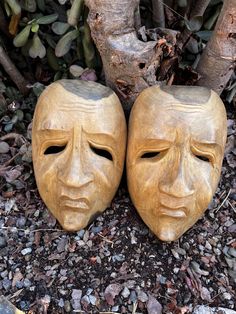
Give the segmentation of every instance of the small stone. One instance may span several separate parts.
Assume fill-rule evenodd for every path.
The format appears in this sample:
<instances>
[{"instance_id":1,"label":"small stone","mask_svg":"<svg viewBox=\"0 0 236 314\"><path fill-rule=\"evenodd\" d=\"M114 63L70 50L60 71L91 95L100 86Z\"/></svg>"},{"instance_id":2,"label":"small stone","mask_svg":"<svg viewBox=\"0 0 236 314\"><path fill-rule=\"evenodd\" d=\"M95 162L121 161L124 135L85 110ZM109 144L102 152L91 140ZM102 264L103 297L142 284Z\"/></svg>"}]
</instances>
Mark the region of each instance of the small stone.
<instances>
[{"instance_id":1,"label":"small stone","mask_svg":"<svg viewBox=\"0 0 236 314\"><path fill-rule=\"evenodd\" d=\"M3 288L7 291L11 288L11 281L8 279L6 278L2 280L2 284Z\"/></svg>"},{"instance_id":2,"label":"small stone","mask_svg":"<svg viewBox=\"0 0 236 314\"><path fill-rule=\"evenodd\" d=\"M72 299L81 300L82 294L82 290L77 289L73 289L72 294Z\"/></svg>"},{"instance_id":3,"label":"small stone","mask_svg":"<svg viewBox=\"0 0 236 314\"><path fill-rule=\"evenodd\" d=\"M148 314L161 314L162 312L162 306L153 296L149 295L149 299L147 303L147 308Z\"/></svg>"},{"instance_id":4,"label":"small stone","mask_svg":"<svg viewBox=\"0 0 236 314\"><path fill-rule=\"evenodd\" d=\"M144 303L144 302L148 301L148 297L146 293L141 290L140 290L138 291L137 292L137 296L138 300L139 300Z\"/></svg>"},{"instance_id":5,"label":"small stone","mask_svg":"<svg viewBox=\"0 0 236 314\"><path fill-rule=\"evenodd\" d=\"M117 305L112 307L112 312L118 312L119 310L119 306Z\"/></svg>"},{"instance_id":6,"label":"small stone","mask_svg":"<svg viewBox=\"0 0 236 314\"><path fill-rule=\"evenodd\" d=\"M21 217L17 219L16 226L19 228L23 228L25 226L26 222L26 218L25 217Z\"/></svg>"},{"instance_id":7,"label":"small stone","mask_svg":"<svg viewBox=\"0 0 236 314\"><path fill-rule=\"evenodd\" d=\"M61 238L58 243L57 245L57 249L58 253L61 253L65 251L65 247L68 241L67 238Z\"/></svg>"},{"instance_id":8,"label":"small stone","mask_svg":"<svg viewBox=\"0 0 236 314\"><path fill-rule=\"evenodd\" d=\"M21 249L21 254L25 256L26 255L31 253L32 252L32 248L26 248L22 250Z\"/></svg>"},{"instance_id":9,"label":"small stone","mask_svg":"<svg viewBox=\"0 0 236 314\"><path fill-rule=\"evenodd\" d=\"M61 297L58 303L58 306L62 308L64 307L65 303L63 299Z\"/></svg>"},{"instance_id":10,"label":"small stone","mask_svg":"<svg viewBox=\"0 0 236 314\"><path fill-rule=\"evenodd\" d=\"M83 241L86 243L88 241L89 237L89 232L90 231L86 230L83 237Z\"/></svg>"},{"instance_id":11,"label":"small stone","mask_svg":"<svg viewBox=\"0 0 236 314\"><path fill-rule=\"evenodd\" d=\"M91 295L89 295L89 298L90 302L92 305L96 305L97 298L95 296Z\"/></svg>"},{"instance_id":12,"label":"small stone","mask_svg":"<svg viewBox=\"0 0 236 314\"><path fill-rule=\"evenodd\" d=\"M231 294L226 292L223 293L223 298L226 300L231 300L232 298Z\"/></svg>"},{"instance_id":13,"label":"small stone","mask_svg":"<svg viewBox=\"0 0 236 314\"><path fill-rule=\"evenodd\" d=\"M23 282L24 286L25 287L27 288L31 286L31 282L27 277L26 280L25 278Z\"/></svg>"},{"instance_id":14,"label":"small stone","mask_svg":"<svg viewBox=\"0 0 236 314\"><path fill-rule=\"evenodd\" d=\"M126 287L125 286L121 294L124 298L128 298L130 294L130 290Z\"/></svg>"},{"instance_id":15,"label":"small stone","mask_svg":"<svg viewBox=\"0 0 236 314\"><path fill-rule=\"evenodd\" d=\"M133 289L130 294L130 298L129 299L132 303L136 302L137 298L137 295L135 291Z\"/></svg>"},{"instance_id":16,"label":"small stone","mask_svg":"<svg viewBox=\"0 0 236 314\"><path fill-rule=\"evenodd\" d=\"M10 148L8 144L8 143L2 141L1 143L0 141L0 154L3 154L8 153L8 152Z\"/></svg>"},{"instance_id":17,"label":"small stone","mask_svg":"<svg viewBox=\"0 0 236 314\"><path fill-rule=\"evenodd\" d=\"M0 248L2 248L6 247L7 243L7 242L4 236L2 234L0 237Z\"/></svg>"},{"instance_id":18,"label":"small stone","mask_svg":"<svg viewBox=\"0 0 236 314\"><path fill-rule=\"evenodd\" d=\"M71 311L71 306L69 301L67 300L66 299L64 306L65 311L66 313L70 313Z\"/></svg>"}]
</instances>

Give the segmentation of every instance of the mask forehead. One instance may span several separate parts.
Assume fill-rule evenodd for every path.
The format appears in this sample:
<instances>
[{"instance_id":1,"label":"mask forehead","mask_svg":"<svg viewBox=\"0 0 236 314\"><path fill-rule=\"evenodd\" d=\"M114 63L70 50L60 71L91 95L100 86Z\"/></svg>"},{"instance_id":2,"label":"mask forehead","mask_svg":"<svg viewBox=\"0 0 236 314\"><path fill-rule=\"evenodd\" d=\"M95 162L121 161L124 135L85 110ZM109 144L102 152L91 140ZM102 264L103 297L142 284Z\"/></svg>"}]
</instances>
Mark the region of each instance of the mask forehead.
<instances>
[{"instance_id":1,"label":"mask forehead","mask_svg":"<svg viewBox=\"0 0 236 314\"><path fill-rule=\"evenodd\" d=\"M175 140L177 131L185 137L193 137L193 139L200 142L213 143L224 146L225 138L225 119L221 118L225 115L225 111L219 99L207 89L199 87L193 87L188 90L188 87L173 87L174 92L169 93L172 89L167 87L163 90L156 86L146 90L137 100L131 115L130 127L131 131L135 130L131 137L134 139L142 141L148 139L159 139L171 141Z\"/></svg>"},{"instance_id":2,"label":"mask forehead","mask_svg":"<svg viewBox=\"0 0 236 314\"><path fill-rule=\"evenodd\" d=\"M82 128L86 131L92 133L102 133L110 135L112 137L119 139L122 135L125 129L124 117L117 96L107 88L96 83L87 85L75 83L71 87L71 83L67 86L65 80L63 85L57 82L53 84L43 93L38 102L34 119L35 128L38 130L54 130L70 131L73 127L77 126ZM93 91L98 88L97 94ZM75 87L82 90L78 92ZM89 95L92 88L93 92Z\"/></svg>"}]
</instances>

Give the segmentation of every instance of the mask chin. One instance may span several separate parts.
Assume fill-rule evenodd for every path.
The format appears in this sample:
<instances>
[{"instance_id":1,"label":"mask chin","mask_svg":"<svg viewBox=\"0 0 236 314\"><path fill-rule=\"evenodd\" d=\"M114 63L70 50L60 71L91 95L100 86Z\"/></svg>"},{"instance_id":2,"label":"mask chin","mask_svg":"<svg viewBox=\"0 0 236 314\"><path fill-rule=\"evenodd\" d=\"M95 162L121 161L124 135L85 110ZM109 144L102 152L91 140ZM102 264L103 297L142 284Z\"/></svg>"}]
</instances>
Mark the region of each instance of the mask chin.
<instances>
[{"instance_id":1,"label":"mask chin","mask_svg":"<svg viewBox=\"0 0 236 314\"><path fill-rule=\"evenodd\" d=\"M66 231L75 232L79 230L83 229L87 226L89 219L90 221L90 216L87 214L75 212L63 212L63 213L60 218L59 221L62 226Z\"/></svg>"}]
</instances>

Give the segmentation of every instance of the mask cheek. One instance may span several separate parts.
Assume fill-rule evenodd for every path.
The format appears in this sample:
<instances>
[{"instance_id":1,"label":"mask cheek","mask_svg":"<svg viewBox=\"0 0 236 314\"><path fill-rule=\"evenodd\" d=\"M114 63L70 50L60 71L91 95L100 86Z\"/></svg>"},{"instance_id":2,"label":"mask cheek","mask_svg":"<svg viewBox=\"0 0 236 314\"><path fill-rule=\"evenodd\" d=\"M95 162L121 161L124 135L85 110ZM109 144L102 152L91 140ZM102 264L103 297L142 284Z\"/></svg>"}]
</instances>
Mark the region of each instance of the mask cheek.
<instances>
[{"instance_id":1,"label":"mask cheek","mask_svg":"<svg viewBox=\"0 0 236 314\"><path fill-rule=\"evenodd\" d=\"M36 172L36 179L40 194L47 207L48 207L50 211L54 212L54 211L57 207L57 198L58 200L57 194L59 182L58 183L57 164L54 158L54 164L52 163L49 164L42 160Z\"/></svg>"},{"instance_id":2,"label":"mask cheek","mask_svg":"<svg viewBox=\"0 0 236 314\"><path fill-rule=\"evenodd\" d=\"M128 167L128 181L130 193L133 200L137 209L145 209L145 211L150 210L155 207L158 201L158 187L159 177L156 166L152 167L152 165L145 167L144 163L140 163L132 166L130 169Z\"/></svg>"}]
</instances>

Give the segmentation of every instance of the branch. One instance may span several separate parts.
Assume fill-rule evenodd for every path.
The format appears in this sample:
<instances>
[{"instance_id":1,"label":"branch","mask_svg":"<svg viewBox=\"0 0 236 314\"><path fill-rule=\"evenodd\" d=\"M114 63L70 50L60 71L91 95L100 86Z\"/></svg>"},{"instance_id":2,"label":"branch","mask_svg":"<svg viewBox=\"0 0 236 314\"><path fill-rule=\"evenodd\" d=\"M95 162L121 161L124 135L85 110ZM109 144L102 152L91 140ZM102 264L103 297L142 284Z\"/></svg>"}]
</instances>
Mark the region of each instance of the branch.
<instances>
[{"instance_id":1,"label":"branch","mask_svg":"<svg viewBox=\"0 0 236 314\"><path fill-rule=\"evenodd\" d=\"M27 87L28 82L27 82L15 66L12 62L1 45L0 46L0 63L3 67L6 72L10 77L12 80L16 85L22 94L25 95L29 92L29 89Z\"/></svg>"},{"instance_id":2,"label":"branch","mask_svg":"<svg viewBox=\"0 0 236 314\"><path fill-rule=\"evenodd\" d=\"M227 83L233 73L236 63L236 11L235 0L225 0L219 17L212 36L211 37L204 50L197 68L197 70L200 74L202 78L196 84L208 87L212 89L220 95Z\"/></svg>"},{"instance_id":3,"label":"branch","mask_svg":"<svg viewBox=\"0 0 236 314\"><path fill-rule=\"evenodd\" d=\"M165 21L164 6L162 1L160 0L152 0L152 4L153 18L153 23L155 28L158 27L164 28L165 26Z\"/></svg>"},{"instance_id":4,"label":"branch","mask_svg":"<svg viewBox=\"0 0 236 314\"><path fill-rule=\"evenodd\" d=\"M123 105L125 110L129 111L134 101L141 91L151 85L160 84L157 80L156 73L163 55L164 46L163 41L159 42L154 40L152 41L144 42L138 39L135 29L135 13L139 4L139 0L86 0L86 4L89 8L88 22L90 27L92 36L99 51L102 58L107 85L111 87L118 95Z\"/></svg>"}]
</instances>

